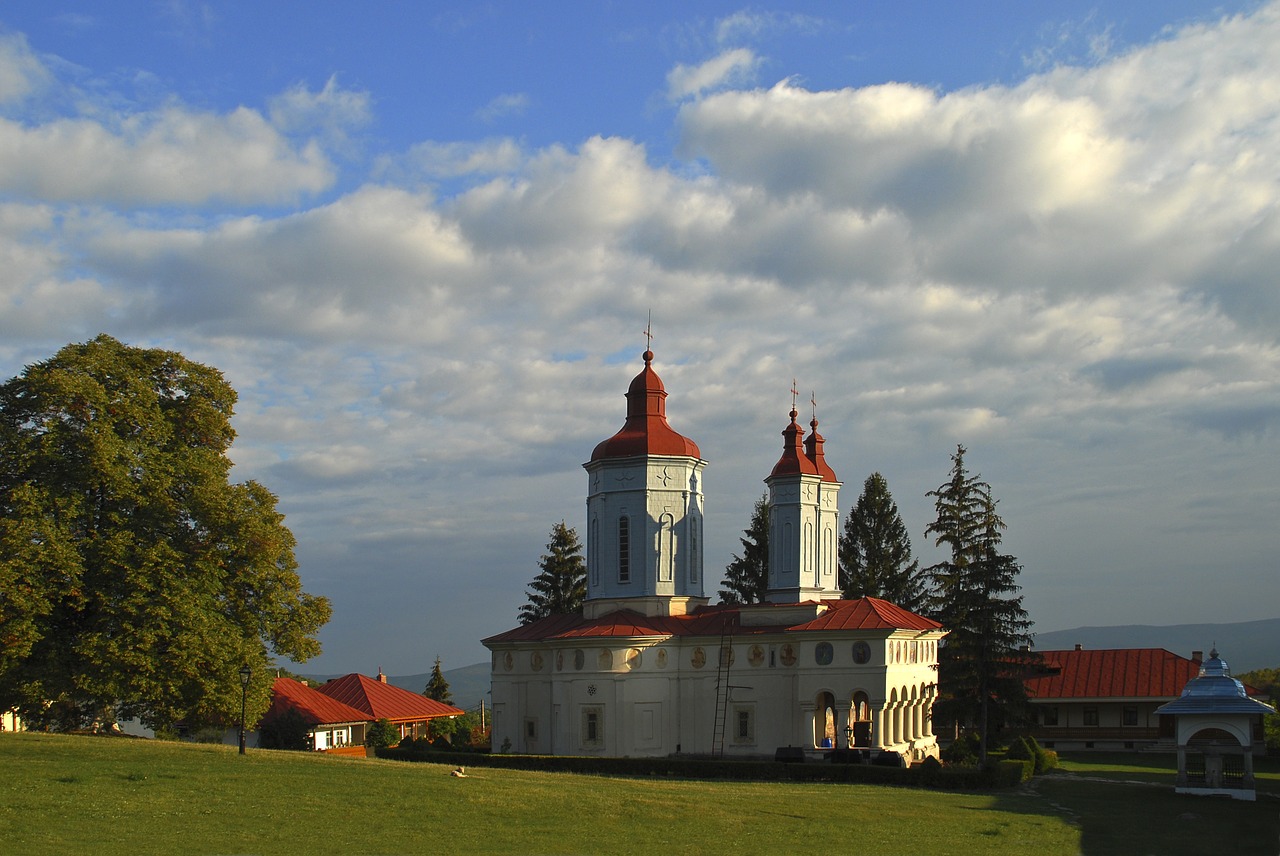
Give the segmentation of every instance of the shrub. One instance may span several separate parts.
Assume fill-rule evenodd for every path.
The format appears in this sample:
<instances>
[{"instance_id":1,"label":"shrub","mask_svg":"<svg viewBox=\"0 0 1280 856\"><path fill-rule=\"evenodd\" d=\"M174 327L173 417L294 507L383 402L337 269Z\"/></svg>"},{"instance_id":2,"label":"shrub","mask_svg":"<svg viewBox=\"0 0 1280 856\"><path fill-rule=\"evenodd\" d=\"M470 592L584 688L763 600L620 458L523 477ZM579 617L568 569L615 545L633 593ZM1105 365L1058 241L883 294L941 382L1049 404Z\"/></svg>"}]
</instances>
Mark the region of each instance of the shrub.
<instances>
[{"instance_id":1,"label":"shrub","mask_svg":"<svg viewBox=\"0 0 1280 856\"><path fill-rule=\"evenodd\" d=\"M399 729L387 719L383 718L376 721L374 725L367 730L365 741L365 745L377 749L395 745L400 741Z\"/></svg>"},{"instance_id":2,"label":"shrub","mask_svg":"<svg viewBox=\"0 0 1280 856\"><path fill-rule=\"evenodd\" d=\"M950 765L973 766L977 763L978 736L972 732L966 733L942 750L942 760Z\"/></svg>"},{"instance_id":3,"label":"shrub","mask_svg":"<svg viewBox=\"0 0 1280 856\"><path fill-rule=\"evenodd\" d=\"M998 762L996 766L996 779L998 787L1012 787L1030 780L1034 772L1034 762L1028 759L1024 760L1007 758Z\"/></svg>"},{"instance_id":4,"label":"shrub","mask_svg":"<svg viewBox=\"0 0 1280 856\"><path fill-rule=\"evenodd\" d=\"M1018 736L1009 746L1005 756L1007 759L1032 761L1034 766L1035 754L1024 738Z\"/></svg>"}]
</instances>

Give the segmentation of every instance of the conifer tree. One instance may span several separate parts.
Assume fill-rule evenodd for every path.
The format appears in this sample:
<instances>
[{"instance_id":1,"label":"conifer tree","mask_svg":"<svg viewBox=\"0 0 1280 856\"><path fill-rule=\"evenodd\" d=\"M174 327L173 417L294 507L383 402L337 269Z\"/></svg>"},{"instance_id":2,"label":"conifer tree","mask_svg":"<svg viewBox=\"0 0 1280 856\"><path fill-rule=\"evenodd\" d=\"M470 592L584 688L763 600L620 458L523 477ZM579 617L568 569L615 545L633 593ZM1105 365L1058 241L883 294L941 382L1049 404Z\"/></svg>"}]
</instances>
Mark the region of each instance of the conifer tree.
<instances>
[{"instance_id":1,"label":"conifer tree","mask_svg":"<svg viewBox=\"0 0 1280 856\"><path fill-rule=\"evenodd\" d=\"M918 611L925 607L929 582L913 558L908 533L883 476L876 471L866 479L862 493L847 518L839 546L842 595L849 599L871 596L885 599L910 611Z\"/></svg>"},{"instance_id":2,"label":"conifer tree","mask_svg":"<svg viewBox=\"0 0 1280 856\"><path fill-rule=\"evenodd\" d=\"M425 696L441 703L452 704L452 699L449 685L442 672L441 665L441 658L437 656L428 682L424 690Z\"/></svg>"},{"instance_id":3,"label":"conifer tree","mask_svg":"<svg viewBox=\"0 0 1280 856\"><path fill-rule=\"evenodd\" d=\"M974 724L979 737L979 761L985 765L988 733L992 726L1022 717L1026 702L1024 676L1036 660L1030 652L1032 624L1023 606L1016 579L1021 567L1016 558L998 551L1005 525L997 512L990 486L965 468L963 445L956 446L950 480L927 494L935 499L937 518L925 532L951 551L950 559L925 569L932 579L931 615L950 631L940 652L939 699L935 707L940 719Z\"/></svg>"},{"instance_id":4,"label":"conifer tree","mask_svg":"<svg viewBox=\"0 0 1280 856\"><path fill-rule=\"evenodd\" d=\"M586 597L586 568L578 533L562 521L553 527L547 551L540 559L540 572L529 585L528 602L521 607L519 618L520 624L527 624L551 615L579 613Z\"/></svg>"},{"instance_id":5,"label":"conifer tree","mask_svg":"<svg viewBox=\"0 0 1280 856\"><path fill-rule=\"evenodd\" d=\"M735 555L725 571L725 587L719 590L720 600L727 604L746 604L763 602L768 588L768 557L769 509L767 496L763 496L755 503L749 528L743 532L746 537L739 539L744 549L741 556Z\"/></svg>"}]
</instances>

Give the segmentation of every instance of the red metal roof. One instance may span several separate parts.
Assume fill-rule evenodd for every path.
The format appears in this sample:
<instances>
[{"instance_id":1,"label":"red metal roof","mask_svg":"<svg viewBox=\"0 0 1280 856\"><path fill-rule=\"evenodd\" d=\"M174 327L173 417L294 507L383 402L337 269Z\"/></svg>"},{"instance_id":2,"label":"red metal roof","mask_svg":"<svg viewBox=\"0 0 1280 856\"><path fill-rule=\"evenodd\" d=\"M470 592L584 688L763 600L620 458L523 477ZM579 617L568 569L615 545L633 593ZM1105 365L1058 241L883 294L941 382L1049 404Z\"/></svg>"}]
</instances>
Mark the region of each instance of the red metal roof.
<instances>
[{"instance_id":1,"label":"red metal roof","mask_svg":"<svg viewBox=\"0 0 1280 856\"><path fill-rule=\"evenodd\" d=\"M941 628L941 624L933 620L911 612L883 599L868 597L854 600L826 601L831 608L810 622L790 629L802 631L835 630L880 630L903 629L919 631L936 630Z\"/></svg>"},{"instance_id":2,"label":"red metal roof","mask_svg":"<svg viewBox=\"0 0 1280 856\"><path fill-rule=\"evenodd\" d=\"M782 433L784 437L784 447L782 455L770 473L770 478L795 474L818 475L819 471L816 465L805 452L802 441L804 430L796 423L797 411L793 408L790 412L790 422Z\"/></svg>"},{"instance_id":3,"label":"red metal roof","mask_svg":"<svg viewBox=\"0 0 1280 856\"><path fill-rule=\"evenodd\" d=\"M817 432L818 421L816 416L810 421L811 431L809 436L804 442L807 457L813 462L817 471L825 482L839 482L838 478L826 461L823 447L826 440Z\"/></svg>"},{"instance_id":4,"label":"red metal roof","mask_svg":"<svg viewBox=\"0 0 1280 856\"><path fill-rule=\"evenodd\" d=\"M393 722L420 721L443 716L452 716L463 714L463 710L357 673L353 673L330 681L318 688L318 692L363 712L362 716L367 720L387 719Z\"/></svg>"},{"instance_id":5,"label":"red metal roof","mask_svg":"<svg viewBox=\"0 0 1280 856\"><path fill-rule=\"evenodd\" d=\"M1139 649L1067 650L1039 652L1047 671L1056 673L1025 680L1028 694L1031 699L1135 698L1177 698L1190 680L1198 675L1200 663L1180 656L1161 648Z\"/></svg>"},{"instance_id":6,"label":"red metal roof","mask_svg":"<svg viewBox=\"0 0 1280 856\"><path fill-rule=\"evenodd\" d=\"M623 427L612 437L598 444L592 452L591 461L646 455L663 455L701 458L700 451L694 442L676 432L668 423L665 412L665 401L667 394L661 380L651 366L653 352L646 350L643 356L645 367L632 381L627 394L627 416Z\"/></svg>"},{"instance_id":7,"label":"red metal roof","mask_svg":"<svg viewBox=\"0 0 1280 856\"><path fill-rule=\"evenodd\" d=\"M272 703L265 717L272 717L283 713L289 709L296 710L311 725L326 725L368 722L369 718L365 713L299 682L288 678L276 678L272 687Z\"/></svg>"},{"instance_id":8,"label":"red metal roof","mask_svg":"<svg viewBox=\"0 0 1280 856\"><path fill-rule=\"evenodd\" d=\"M720 604L701 608L688 615L647 617L631 611L622 610L587 620L580 615L551 616L485 639L484 644L595 638L657 636L662 637L718 637L726 630L735 636L776 632L804 632L838 630L937 630L941 624L874 597L855 600L831 600L822 602L827 608L818 618L797 625L760 623L758 619L749 626L741 625L738 606ZM793 608L796 604L775 604L780 611ZM771 605L757 603L750 608L756 612Z\"/></svg>"}]
</instances>

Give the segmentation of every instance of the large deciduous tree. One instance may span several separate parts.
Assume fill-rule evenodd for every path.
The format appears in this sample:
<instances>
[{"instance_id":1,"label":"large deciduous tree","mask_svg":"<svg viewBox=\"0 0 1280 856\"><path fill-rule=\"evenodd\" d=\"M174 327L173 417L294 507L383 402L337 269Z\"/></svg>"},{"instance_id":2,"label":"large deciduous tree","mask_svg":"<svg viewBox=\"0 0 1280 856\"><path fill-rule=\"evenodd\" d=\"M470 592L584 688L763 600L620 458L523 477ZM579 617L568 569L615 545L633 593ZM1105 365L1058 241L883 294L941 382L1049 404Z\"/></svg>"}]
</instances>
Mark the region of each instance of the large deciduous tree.
<instances>
[{"instance_id":1,"label":"large deciduous tree","mask_svg":"<svg viewBox=\"0 0 1280 856\"><path fill-rule=\"evenodd\" d=\"M747 604L764 602L768 588L769 528L769 509L767 496L763 496L755 502L749 528L744 531L744 537L740 539L743 549L742 556L735 555L725 571L725 587L719 590L719 596L722 602L729 604Z\"/></svg>"},{"instance_id":2,"label":"large deciduous tree","mask_svg":"<svg viewBox=\"0 0 1280 856\"><path fill-rule=\"evenodd\" d=\"M578 533L562 521L552 527L546 553L539 560L540 571L529 585L528 602L521 607L519 619L522 625L553 615L577 613L581 611L586 593L586 568Z\"/></svg>"},{"instance_id":3,"label":"large deciduous tree","mask_svg":"<svg viewBox=\"0 0 1280 856\"><path fill-rule=\"evenodd\" d=\"M925 532L950 551L949 559L925 569L932 579L931 615L949 631L940 654L939 700L936 707L940 719L972 724L978 731L980 761L985 764L988 732L994 724L1019 720L1025 713L1026 695L1023 679L1037 660L1031 652L1031 621L1024 608L1016 579L1021 567L1015 557L999 552L1005 524L997 512L990 486L966 469L964 446L957 446L949 481L927 494L935 499L936 519Z\"/></svg>"},{"instance_id":4,"label":"large deciduous tree","mask_svg":"<svg viewBox=\"0 0 1280 856\"><path fill-rule=\"evenodd\" d=\"M293 553L294 541L270 491L255 482L230 483L228 449L235 435L230 423L236 395L218 371L166 350L132 348L106 335L67 347L0 386L0 709L15 708L35 727L76 728L98 720L136 716L149 726L237 722L241 710L240 668L250 666L249 710L251 723L268 706L271 659L278 654L301 662L320 652L315 633L330 617L328 601L302 592Z\"/></svg>"},{"instance_id":5,"label":"large deciduous tree","mask_svg":"<svg viewBox=\"0 0 1280 856\"><path fill-rule=\"evenodd\" d=\"M910 611L918 611L925 607L928 593L928 581L913 558L908 533L883 476L876 471L866 479L862 492L846 521L839 545L839 553L842 591L845 598L875 597L886 599Z\"/></svg>"}]
</instances>

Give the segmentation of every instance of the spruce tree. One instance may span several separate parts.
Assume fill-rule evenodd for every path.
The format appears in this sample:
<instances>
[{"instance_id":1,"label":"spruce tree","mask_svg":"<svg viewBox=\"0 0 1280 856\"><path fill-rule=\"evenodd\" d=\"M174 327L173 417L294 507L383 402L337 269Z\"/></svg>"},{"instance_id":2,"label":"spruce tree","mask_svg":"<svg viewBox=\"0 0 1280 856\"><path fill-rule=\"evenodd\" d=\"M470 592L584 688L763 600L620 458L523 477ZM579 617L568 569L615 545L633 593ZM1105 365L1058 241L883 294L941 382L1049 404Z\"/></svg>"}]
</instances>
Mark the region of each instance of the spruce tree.
<instances>
[{"instance_id":1,"label":"spruce tree","mask_svg":"<svg viewBox=\"0 0 1280 856\"><path fill-rule=\"evenodd\" d=\"M449 685L442 672L441 665L441 659L437 655L430 677L423 694L427 697L439 702L452 705L452 699Z\"/></svg>"},{"instance_id":2,"label":"spruce tree","mask_svg":"<svg viewBox=\"0 0 1280 856\"><path fill-rule=\"evenodd\" d=\"M561 521L551 531L546 553L539 559L540 572L529 585L528 602L521 607L519 621L523 625L552 615L580 613L586 594L586 568L578 533Z\"/></svg>"},{"instance_id":3,"label":"spruce tree","mask_svg":"<svg viewBox=\"0 0 1280 856\"><path fill-rule=\"evenodd\" d=\"M882 598L911 611L918 611L925 607L928 594L928 581L913 558L908 533L883 476L876 471L866 479L862 493L847 518L839 546L842 595L848 599L867 597Z\"/></svg>"},{"instance_id":4,"label":"spruce tree","mask_svg":"<svg viewBox=\"0 0 1280 856\"><path fill-rule=\"evenodd\" d=\"M951 552L950 559L925 569L932 579L931 613L949 632L940 653L939 700L935 707L941 719L973 724L979 736L979 762L985 764L989 729L1024 716L1026 702L1024 676L1036 660L1030 652L1032 623L1023 607L1016 578L1022 568L1015 557L999 552L1005 524L998 514L990 486L966 470L962 444L953 456L951 479L927 495L934 497L937 519L925 531Z\"/></svg>"},{"instance_id":5,"label":"spruce tree","mask_svg":"<svg viewBox=\"0 0 1280 856\"><path fill-rule=\"evenodd\" d=\"M744 549L741 556L735 555L725 571L725 587L719 590L720 600L727 604L746 604L763 602L768 588L768 555L769 509L767 496L763 496L755 503L749 528L743 532L746 537L739 539Z\"/></svg>"}]
</instances>

